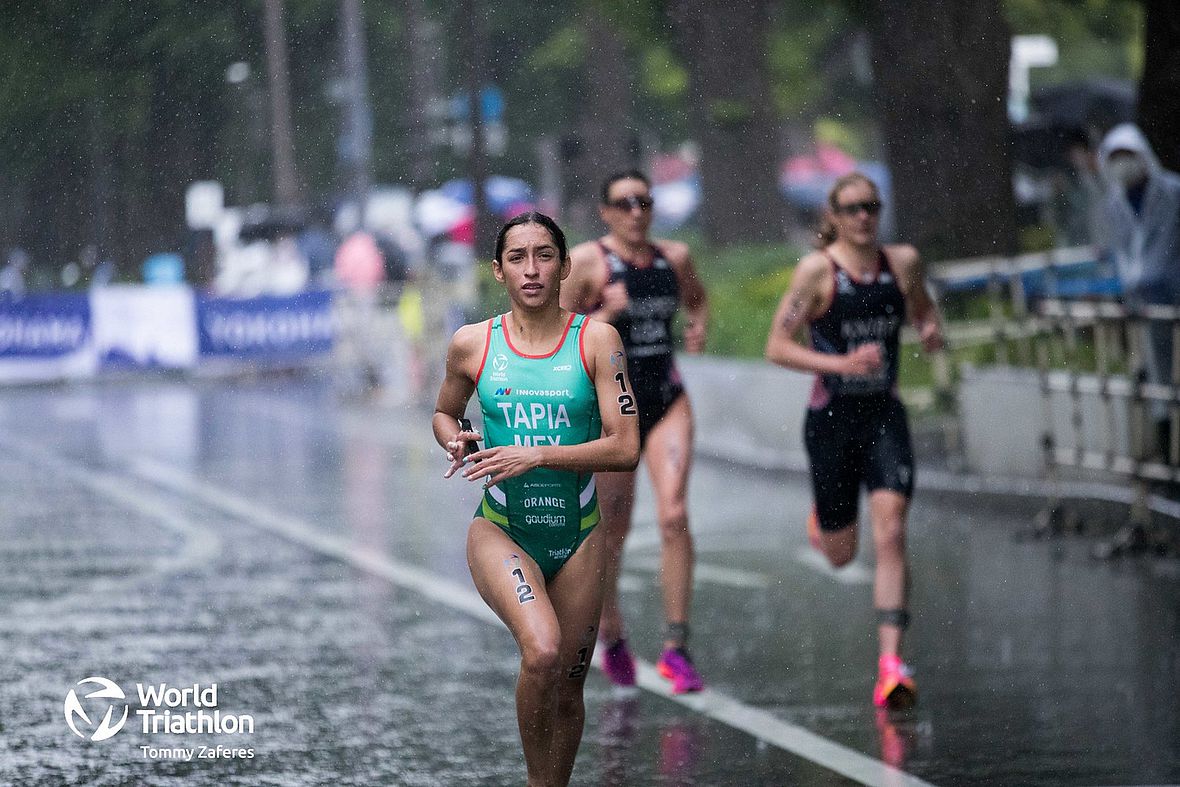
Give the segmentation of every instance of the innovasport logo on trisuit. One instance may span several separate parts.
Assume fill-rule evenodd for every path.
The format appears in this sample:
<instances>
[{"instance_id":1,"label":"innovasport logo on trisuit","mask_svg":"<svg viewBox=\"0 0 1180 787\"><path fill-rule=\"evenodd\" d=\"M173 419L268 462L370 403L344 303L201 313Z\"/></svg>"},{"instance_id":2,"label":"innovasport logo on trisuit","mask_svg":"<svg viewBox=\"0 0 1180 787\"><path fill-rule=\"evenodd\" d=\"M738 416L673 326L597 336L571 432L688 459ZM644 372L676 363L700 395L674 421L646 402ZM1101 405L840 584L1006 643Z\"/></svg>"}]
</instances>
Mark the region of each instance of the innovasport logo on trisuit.
<instances>
[{"instance_id":1,"label":"innovasport logo on trisuit","mask_svg":"<svg viewBox=\"0 0 1180 787\"><path fill-rule=\"evenodd\" d=\"M135 684L139 707L133 711L139 722L128 725L132 709L127 702L127 695L119 685L105 677L93 676L80 681L66 693L63 710L68 727L77 737L96 742L108 740L126 727L148 736L250 735L254 733L255 722L253 715L223 713L219 707L218 683L177 687L166 684ZM254 758L254 748L200 745L164 746L146 744L139 747L145 759Z\"/></svg>"}]
</instances>

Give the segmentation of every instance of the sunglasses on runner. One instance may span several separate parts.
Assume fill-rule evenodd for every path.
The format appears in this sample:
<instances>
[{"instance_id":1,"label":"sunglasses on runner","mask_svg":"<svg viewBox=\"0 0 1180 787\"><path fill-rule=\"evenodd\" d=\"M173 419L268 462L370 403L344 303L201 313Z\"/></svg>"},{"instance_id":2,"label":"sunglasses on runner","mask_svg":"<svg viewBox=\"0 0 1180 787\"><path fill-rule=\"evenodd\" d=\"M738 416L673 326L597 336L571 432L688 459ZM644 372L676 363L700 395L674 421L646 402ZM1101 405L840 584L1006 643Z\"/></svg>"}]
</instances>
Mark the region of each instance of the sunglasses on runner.
<instances>
[{"instance_id":1,"label":"sunglasses on runner","mask_svg":"<svg viewBox=\"0 0 1180 787\"><path fill-rule=\"evenodd\" d=\"M645 212L651 209L654 203L650 197L633 196L635 195L605 202L606 205L627 212L637 208Z\"/></svg>"},{"instance_id":2,"label":"sunglasses on runner","mask_svg":"<svg viewBox=\"0 0 1180 787\"><path fill-rule=\"evenodd\" d=\"M880 211L883 204L879 201L869 201L845 204L836 206L835 211L840 214L851 216L855 215L863 211L870 216L876 216Z\"/></svg>"}]
</instances>

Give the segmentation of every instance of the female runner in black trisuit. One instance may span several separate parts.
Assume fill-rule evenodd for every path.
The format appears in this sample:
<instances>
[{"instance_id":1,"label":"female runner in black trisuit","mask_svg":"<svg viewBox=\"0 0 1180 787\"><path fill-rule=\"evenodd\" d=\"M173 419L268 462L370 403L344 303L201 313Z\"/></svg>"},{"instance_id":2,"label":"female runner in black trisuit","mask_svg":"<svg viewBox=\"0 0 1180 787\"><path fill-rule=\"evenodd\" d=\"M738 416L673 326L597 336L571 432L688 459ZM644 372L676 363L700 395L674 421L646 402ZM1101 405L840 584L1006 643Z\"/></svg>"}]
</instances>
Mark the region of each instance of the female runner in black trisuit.
<instances>
[{"instance_id":1,"label":"female runner in black trisuit","mask_svg":"<svg viewBox=\"0 0 1180 787\"><path fill-rule=\"evenodd\" d=\"M563 306L613 324L619 330L627 353L628 373L636 391L642 452L655 494L661 541L661 577L665 617L663 648L656 669L672 683L673 693L699 691L704 683L687 651L694 559L687 509L687 486L692 457L692 411L674 361L673 317L684 308L684 348L691 353L699 352L705 343L707 310L705 290L697 276L688 247L684 243L649 238L653 204L648 178L635 170L613 174L602 185L600 214L609 231L601 239L580 244L571 251L572 271L562 290ZM634 660L626 644L616 588L624 541L630 527L635 480L634 472L598 474L603 527L608 537L607 583L599 634L605 645L603 664L607 676L619 686L635 683Z\"/></svg>"},{"instance_id":2,"label":"female runner in black trisuit","mask_svg":"<svg viewBox=\"0 0 1180 787\"><path fill-rule=\"evenodd\" d=\"M801 258L772 324L765 356L777 365L817 374L805 424L805 441L810 461L815 506L807 522L810 539L835 567L852 561L858 542L858 498L862 484L867 489L876 554L873 600L878 614L879 666L873 701L879 707L906 707L916 699L915 683L899 654L903 631L908 623L905 524L915 476L906 414L897 394L899 332L908 315L926 351L940 350L943 343L939 315L925 288L924 272L916 250L910 245L879 245L877 232L881 202L877 186L863 174L855 173L839 178L829 195L825 225L818 250ZM810 347L798 340L805 326L810 330Z\"/></svg>"}]
</instances>

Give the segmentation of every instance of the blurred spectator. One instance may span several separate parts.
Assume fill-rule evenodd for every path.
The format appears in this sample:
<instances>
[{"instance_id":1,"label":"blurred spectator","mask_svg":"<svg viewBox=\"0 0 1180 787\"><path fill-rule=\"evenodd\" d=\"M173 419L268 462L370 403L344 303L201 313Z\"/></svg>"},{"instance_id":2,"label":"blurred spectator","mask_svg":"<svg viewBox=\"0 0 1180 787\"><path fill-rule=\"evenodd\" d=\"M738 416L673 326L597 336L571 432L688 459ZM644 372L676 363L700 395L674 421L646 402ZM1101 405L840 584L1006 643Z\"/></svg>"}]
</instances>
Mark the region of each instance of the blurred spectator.
<instances>
[{"instance_id":1,"label":"blurred spectator","mask_svg":"<svg viewBox=\"0 0 1180 787\"><path fill-rule=\"evenodd\" d=\"M29 263L28 254L22 248L12 248L9 252L5 266L0 271L0 293L5 293L15 298L23 297L26 291L26 283L25 278Z\"/></svg>"},{"instance_id":2,"label":"blurred spectator","mask_svg":"<svg viewBox=\"0 0 1180 787\"><path fill-rule=\"evenodd\" d=\"M1105 204L1110 233L1110 245L1126 304L1133 309L1149 304L1180 305L1180 176L1163 168L1142 132L1132 123L1114 127L1099 148L1099 168L1107 187ZM1146 372L1148 381L1169 384L1172 380L1172 325L1162 321L1151 321L1146 332ZM1163 402L1154 402L1153 413L1162 433L1166 432L1166 407Z\"/></svg>"},{"instance_id":3,"label":"blurred spectator","mask_svg":"<svg viewBox=\"0 0 1180 787\"><path fill-rule=\"evenodd\" d=\"M1080 132L1070 136L1066 143L1066 156L1067 168L1063 174L1061 186L1061 214L1056 223L1060 234L1059 245L1070 246L1091 245L1101 253L1107 250L1109 242L1105 209L1103 183L1099 176L1095 152L1085 134Z\"/></svg>"},{"instance_id":4,"label":"blurred spectator","mask_svg":"<svg viewBox=\"0 0 1180 787\"><path fill-rule=\"evenodd\" d=\"M184 261L182 255L171 252L158 252L150 255L142 262L141 270L144 283L151 285L173 285L182 283L184 279Z\"/></svg>"},{"instance_id":5,"label":"blurred spectator","mask_svg":"<svg viewBox=\"0 0 1180 787\"><path fill-rule=\"evenodd\" d=\"M338 241L336 236L331 229L331 221L321 209L312 213L307 224L297 236L296 241L303 256L307 262L310 282L314 286L330 286L333 266Z\"/></svg>"},{"instance_id":6,"label":"blurred spectator","mask_svg":"<svg viewBox=\"0 0 1180 787\"><path fill-rule=\"evenodd\" d=\"M77 262L69 261L62 266L59 273L59 278L61 287L68 290L77 287L81 279L81 267Z\"/></svg>"},{"instance_id":7,"label":"blurred spectator","mask_svg":"<svg viewBox=\"0 0 1180 787\"><path fill-rule=\"evenodd\" d=\"M254 297L267 292L267 272L269 268L271 253L269 242L261 240L240 244L229 245L222 253L218 272L214 280L213 290L216 294L238 297Z\"/></svg>"},{"instance_id":8,"label":"blurred spectator","mask_svg":"<svg viewBox=\"0 0 1180 787\"><path fill-rule=\"evenodd\" d=\"M388 236L382 235L376 235L375 240L382 255L385 280L391 283L401 284L407 279L409 271L408 256L398 243Z\"/></svg>"},{"instance_id":9,"label":"blurred spectator","mask_svg":"<svg viewBox=\"0 0 1180 787\"><path fill-rule=\"evenodd\" d=\"M294 294L305 290L309 281L309 264L298 244L296 236L287 232L278 236L270 245L270 256L267 292L277 294Z\"/></svg>"},{"instance_id":10,"label":"blurred spectator","mask_svg":"<svg viewBox=\"0 0 1180 787\"><path fill-rule=\"evenodd\" d=\"M365 230L357 230L348 235L336 250L334 261L335 278L341 285L355 293L374 293L386 278L384 257L375 237Z\"/></svg>"},{"instance_id":11,"label":"blurred spectator","mask_svg":"<svg viewBox=\"0 0 1180 787\"><path fill-rule=\"evenodd\" d=\"M89 288L102 287L109 285L113 280L115 272L114 263L108 259L100 259L99 248L93 244L89 244L81 250L79 260L82 274Z\"/></svg>"},{"instance_id":12,"label":"blurred spectator","mask_svg":"<svg viewBox=\"0 0 1180 787\"><path fill-rule=\"evenodd\" d=\"M1131 124L1122 124L1111 131L1103 141L1099 154L1099 166L1107 187L1105 207L1111 235L1110 246L1116 257L1117 271L1128 303L1180 304L1180 176L1163 168L1140 129Z\"/></svg>"},{"instance_id":13,"label":"blurred spectator","mask_svg":"<svg viewBox=\"0 0 1180 787\"><path fill-rule=\"evenodd\" d=\"M184 254L186 271L189 281L196 289L206 291L211 289L216 275L217 263L217 255L214 232L210 229L193 229L187 234Z\"/></svg>"},{"instance_id":14,"label":"blurred spectator","mask_svg":"<svg viewBox=\"0 0 1180 787\"><path fill-rule=\"evenodd\" d=\"M336 282L344 291L337 300L341 315L341 339L346 348L342 355L350 358L352 367L359 376L358 387L370 394L379 395L382 388L391 377L389 345L382 331L383 323L379 300L381 286L385 281L385 259L374 235L364 229L356 229L347 236L336 250L334 268Z\"/></svg>"}]
</instances>

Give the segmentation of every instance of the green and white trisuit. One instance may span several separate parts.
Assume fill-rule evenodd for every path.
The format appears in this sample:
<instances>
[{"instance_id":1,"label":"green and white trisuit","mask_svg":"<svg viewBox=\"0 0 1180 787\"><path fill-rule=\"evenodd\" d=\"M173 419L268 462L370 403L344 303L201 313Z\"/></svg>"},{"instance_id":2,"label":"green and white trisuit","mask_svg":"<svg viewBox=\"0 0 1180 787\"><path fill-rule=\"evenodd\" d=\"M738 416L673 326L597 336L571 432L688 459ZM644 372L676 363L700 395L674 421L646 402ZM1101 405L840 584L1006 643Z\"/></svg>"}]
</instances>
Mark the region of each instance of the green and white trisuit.
<instances>
[{"instance_id":1,"label":"green and white trisuit","mask_svg":"<svg viewBox=\"0 0 1180 787\"><path fill-rule=\"evenodd\" d=\"M487 339L476 386L483 417L483 433L487 447L507 445L575 445L601 437L601 423L596 392L586 366L583 345L585 315L572 314L556 350L546 355L525 355L514 348L501 315L489 321ZM475 515L493 521L539 565L547 581L552 579L598 523L600 516L593 474L538 468L488 488Z\"/></svg>"}]
</instances>

